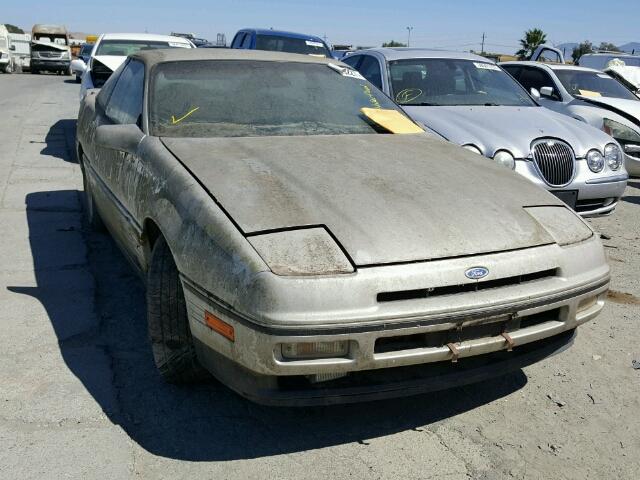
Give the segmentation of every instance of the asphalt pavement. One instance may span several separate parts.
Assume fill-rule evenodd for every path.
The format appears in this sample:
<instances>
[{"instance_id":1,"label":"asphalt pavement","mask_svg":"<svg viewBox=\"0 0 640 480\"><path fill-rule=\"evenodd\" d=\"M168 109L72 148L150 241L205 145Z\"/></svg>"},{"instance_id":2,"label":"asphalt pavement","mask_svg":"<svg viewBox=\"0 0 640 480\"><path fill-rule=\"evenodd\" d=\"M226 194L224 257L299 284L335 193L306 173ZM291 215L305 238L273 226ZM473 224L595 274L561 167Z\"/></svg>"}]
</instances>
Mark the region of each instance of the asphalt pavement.
<instances>
[{"instance_id":1,"label":"asphalt pavement","mask_svg":"<svg viewBox=\"0 0 640 480\"><path fill-rule=\"evenodd\" d=\"M2 228L0 253L0 478L13 479L141 479L328 479L488 479L519 478L534 479L637 478L640 467L640 371L632 367L633 360L640 360L640 180L632 181L615 215L591 222L604 235L614 275L609 305L600 317L583 327L571 349L533 366L489 382L412 398L356 405L300 409L271 408L253 405L214 381L195 386L179 387L165 384L156 373L147 337L144 288L107 235L89 231L83 218L81 172L73 152L79 89L70 76L0 75L0 224Z\"/></svg>"}]
</instances>

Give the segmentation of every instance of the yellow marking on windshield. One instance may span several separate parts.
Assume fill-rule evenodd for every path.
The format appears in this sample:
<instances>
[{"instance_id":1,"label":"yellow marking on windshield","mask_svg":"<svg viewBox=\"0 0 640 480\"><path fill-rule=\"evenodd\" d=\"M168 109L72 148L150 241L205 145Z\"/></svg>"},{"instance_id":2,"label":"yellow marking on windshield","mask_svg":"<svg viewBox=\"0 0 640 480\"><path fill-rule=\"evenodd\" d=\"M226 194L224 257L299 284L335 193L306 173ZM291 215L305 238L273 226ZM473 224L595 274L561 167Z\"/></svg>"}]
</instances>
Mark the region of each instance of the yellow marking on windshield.
<instances>
[{"instance_id":1,"label":"yellow marking on windshield","mask_svg":"<svg viewBox=\"0 0 640 480\"><path fill-rule=\"evenodd\" d=\"M178 118L176 118L173 114L171 117L172 126L182 121L197 111L201 107L194 107L184 115L182 117Z\"/></svg>"},{"instance_id":2,"label":"yellow marking on windshield","mask_svg":"<svg viewBox=\"0 0 640 480\"><path fill-rule=\"evenodd\" d=\"M381 106L379 102L375 97L372 92L370 87L366 84L362 84L362 85L365 95L367 95L371 104L376 108L380 110Z\"/></svg>"},{"instance_id":3,"label":"yellow marking on windshield","mask_svg":"<svg viewBox=\"0 0 640 480\"><path fill-rule=\"evenodd\" d=\"M396 101L399 103L409 103L417 98L422 95L423 91L417 88L409 88L401 91L396 95Z\"/></svg>"},{"instance_id":4,"label":"yellow marking on windshield","mask_svg":"<svg viewBox=\"0 0 640 480\"><path fill-rule=\"evenodd\" d=\"M365 108L361 108L361 112L370 120L392 133L397 134L403 134L422 133L425 131L397 110L385 109L369 108Z\"/></svg>"},{"instance_id":5,"label":"yellow marking on windshield","mask_svg":"<svg viewBox=\"0 0 640 480\"><path fill-rule=\"evenodd\" d=\"M582 95L588 97L600 97L602 96L600 92L580 89L578 90L581 96Z\"/></svg>"}]
</instances>

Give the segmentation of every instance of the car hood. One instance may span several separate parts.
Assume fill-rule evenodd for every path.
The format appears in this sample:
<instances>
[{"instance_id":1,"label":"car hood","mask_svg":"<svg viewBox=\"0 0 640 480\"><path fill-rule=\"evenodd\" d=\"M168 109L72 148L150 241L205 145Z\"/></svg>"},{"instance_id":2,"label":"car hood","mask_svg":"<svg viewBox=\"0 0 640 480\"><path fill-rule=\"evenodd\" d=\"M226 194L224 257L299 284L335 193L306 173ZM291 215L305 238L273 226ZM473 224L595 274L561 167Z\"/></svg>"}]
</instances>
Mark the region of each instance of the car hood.
<instances>
[{"instance_id":1,"label":"car hood","mask_svg":"<svg viewBox=\"0 0 640 480\"><path fill-rule=\"evenodd\" d=\"M578 158L584 157L589 150L595 147L602 148L609 137L597 129L566 116L541 107L481 106L421 106L419 107L404 107L405 111L415 120L442 135L450 141L459 145L473 144L479 147L485 155L492 157L496 151L503 149L509 150L516 158L525 158L529 156L531 143L536 139L543 137L551 137L560 139L570 144Z\"/></svg>"},{"instance_id":2,"label":"car hood","mask_svg":"<svg viewBox=\"0 0 640 480\"><path fill-rule=\"evenodd\" d=\"M417 261L503 251L553 243L552 238L522 207L536 205L563 205L556 198L513 172L497 166L485 158L445 142L422 135L370 135L188 139L162 138L163 143L197 178L245 234L308 226L325 226L335 237L358 266Z\"/></svg>"},{"instance_id":3,"label":"car hood","mask_svg":"<svg viewBox=\"0 0 640 480\"><path fill-rule=\"evenodd\" d=\"M32 46L38 46L47 47L53 50L67 51L70 48L66 45L60 45L55 43L49 42L40 41L36 40L32 40L31 43Z\"/></svg>"},{"instance_id":4,"label":"car hood","mask_svg":"<svg viewBox=\"0 0 640 480\"><path fill-rule=\"evenodd\" d=\"M617 113L631 121L633 121L638 126L640 126L640 101L606 97L588 97L578 96L577 98L582 101L608 110Z\"/></svg>"},{"instance_id":5,"label":"car hood","mask_svg":"<svg viewBox=\"0 0 640 480\"><path fill-rule=\"evenodd\" d=\"M114 71L118 68L124 63L127 58L126 56L101 55L100 55L92 57L101 63L113 71Z\"/></svg>"}]
</instances>

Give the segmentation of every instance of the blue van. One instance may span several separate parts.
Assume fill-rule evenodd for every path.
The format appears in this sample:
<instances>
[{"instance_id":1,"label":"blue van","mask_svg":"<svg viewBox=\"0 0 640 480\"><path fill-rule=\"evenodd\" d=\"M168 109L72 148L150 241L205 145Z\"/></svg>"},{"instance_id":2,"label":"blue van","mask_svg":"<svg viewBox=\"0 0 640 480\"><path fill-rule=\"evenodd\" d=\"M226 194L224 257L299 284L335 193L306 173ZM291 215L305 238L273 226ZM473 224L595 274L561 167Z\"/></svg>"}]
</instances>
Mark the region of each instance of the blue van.
<instances>
[{"instance_id":1,"label":"blue van","mask_svg":"<svg viewBox=\"0 0 640 480\"><path fill-rule=\"evenodd\" d=\"M281 31L262 29L242 29L236 33L231 44L231 48L264 50L322 56L328 58L332 58L331 51L325 42L320 38L315 36L303 34Z\"/></svg>"}]
</instances>

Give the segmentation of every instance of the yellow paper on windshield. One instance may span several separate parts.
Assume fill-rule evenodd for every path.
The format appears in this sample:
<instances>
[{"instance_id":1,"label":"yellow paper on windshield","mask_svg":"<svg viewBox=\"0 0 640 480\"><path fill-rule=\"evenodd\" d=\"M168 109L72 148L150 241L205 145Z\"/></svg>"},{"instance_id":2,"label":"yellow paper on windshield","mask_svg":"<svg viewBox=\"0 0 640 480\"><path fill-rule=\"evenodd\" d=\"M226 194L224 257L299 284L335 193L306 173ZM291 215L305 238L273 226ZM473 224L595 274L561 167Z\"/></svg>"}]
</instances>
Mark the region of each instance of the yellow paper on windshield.
<instances>
[{"instance_id":1,"label":"yellow paper on windshield","mask_svg":"<svg viewBox=\"0 0 640 480\"><path fill-rule=\"evenodd\" d=\"M369 119L394 134L404 134L421 133L425 131L415 124L399 112L395 110L368 108L361 108L361 112Z\"/></svg>"},{"instance_id":2,"label":"yellow paper on windshield","mask_svg":"<svg viewBox=\"0 0 640 480\"><path fill-rule=\"evenodd\" d=\"M602 96L601 93L595 91L585 90L579 89L579 91L580 95L588 97L600 97Z\"/></svg>"}]
</instances>

